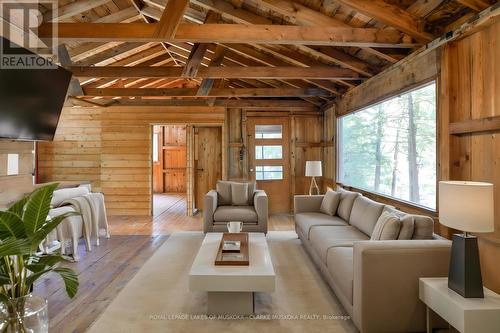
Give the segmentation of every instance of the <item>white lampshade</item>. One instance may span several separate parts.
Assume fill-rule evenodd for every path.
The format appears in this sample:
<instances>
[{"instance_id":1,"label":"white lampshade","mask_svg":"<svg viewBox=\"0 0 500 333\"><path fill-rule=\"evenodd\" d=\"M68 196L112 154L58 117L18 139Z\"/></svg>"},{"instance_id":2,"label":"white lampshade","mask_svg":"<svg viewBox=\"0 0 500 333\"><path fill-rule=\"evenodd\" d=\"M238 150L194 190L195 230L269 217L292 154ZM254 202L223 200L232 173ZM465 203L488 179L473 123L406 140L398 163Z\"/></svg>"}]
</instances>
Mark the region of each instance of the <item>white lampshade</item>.
<instances>
[{"instance_id":1,"label":"white lampshade","mask_svg":"<svg viewBox=\"0 0 500 333\"><path fill-rule=\"evenodd\" d=\"M321 161L306 161L306 165L305 176L312 177L318 177L322 176L322 165Z\"/></svg>"},{"instance_id":2,"label":"white lampshade","mask_svg":"<svg viewBox=\"0 0 500 333\"><path fill-rule=\"evenodd\" d=\"M440 223L451 228L467 232L494 232L494 213L493 184L480 182L458 181L439 181L439 217Z\"/></svg>"}]
</instances>

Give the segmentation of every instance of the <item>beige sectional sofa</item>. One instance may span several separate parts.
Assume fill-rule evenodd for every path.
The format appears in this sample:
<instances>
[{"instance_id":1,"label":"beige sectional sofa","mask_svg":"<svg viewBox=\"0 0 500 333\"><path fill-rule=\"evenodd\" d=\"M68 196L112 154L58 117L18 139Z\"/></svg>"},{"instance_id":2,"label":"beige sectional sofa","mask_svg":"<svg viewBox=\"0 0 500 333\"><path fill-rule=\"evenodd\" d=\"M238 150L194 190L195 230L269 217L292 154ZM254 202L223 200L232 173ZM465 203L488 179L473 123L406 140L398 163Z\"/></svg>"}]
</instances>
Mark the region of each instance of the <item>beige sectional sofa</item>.
<instances>
[{"instance_id":1,"label":"beige sectional sofa","mask_svg":"<svg viewBox=\"0 0 500 333\"><path fill-rule=\"evenodd\" d=\"M295 196L295 221L296 231L308 253L347 311L351 316L357 328L363 333L378 332L425 332L425 306L418 299L418 277L430 277L447 276L451 242L433 233L433 221L430 217L406 214L391 207L371 200L357 193L340 189L340 202L334 216L320 212L323 195L306 196L302 195ZM392 240L369 240L380 216L384 212L389 212L399 216L400 222L404 219L411 221L410 229L405 230L404 239ZM399 235L403 234L403 226Z\"/></svg>"}]
</instances>

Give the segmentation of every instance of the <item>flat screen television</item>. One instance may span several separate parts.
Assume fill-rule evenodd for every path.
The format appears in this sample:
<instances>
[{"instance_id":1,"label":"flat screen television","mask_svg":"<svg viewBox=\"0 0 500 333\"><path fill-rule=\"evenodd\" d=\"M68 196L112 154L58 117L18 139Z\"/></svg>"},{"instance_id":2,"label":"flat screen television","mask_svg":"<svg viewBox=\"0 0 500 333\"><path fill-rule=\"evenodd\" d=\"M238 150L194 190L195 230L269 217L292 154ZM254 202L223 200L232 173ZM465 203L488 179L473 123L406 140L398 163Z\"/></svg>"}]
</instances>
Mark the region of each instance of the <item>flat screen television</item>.
<instances>
[{"instance_id":1,"label":"flat screen television","mask_svg":"<svg viewBox=\"0 0 500 333\"><path fill-rule=\"evenodd\" d=\"M29 140L52 141L57 127L72 75L70 72L61 67L55 66L51 69L43 68L31 68L27 66L15 68L9 68L0 64L0 138L19 140ZM4 51L13 48L9 40L2 38L2 62L6 56L11 57ZM43 59L29 50L15 47L16 54L31 55L38 58Z\"/></svg>"}]
</instances>

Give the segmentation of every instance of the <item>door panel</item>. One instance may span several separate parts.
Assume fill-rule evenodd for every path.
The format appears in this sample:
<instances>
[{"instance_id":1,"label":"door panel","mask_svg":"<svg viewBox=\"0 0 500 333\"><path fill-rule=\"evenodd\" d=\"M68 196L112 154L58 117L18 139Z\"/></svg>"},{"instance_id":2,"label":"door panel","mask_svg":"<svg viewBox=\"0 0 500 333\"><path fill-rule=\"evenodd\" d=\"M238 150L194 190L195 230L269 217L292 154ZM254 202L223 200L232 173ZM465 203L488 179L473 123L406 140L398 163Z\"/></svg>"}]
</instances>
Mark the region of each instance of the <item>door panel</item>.
<instances>
[{"instance_id":1,"label":"door panel","mask_svg":"<svg viewBox=\"0 0 500 333\"><path fill-rule=\"evenodd\" d=\"M203 210L203 203L205 194L212 189L215 189L217 180L222 179L222 127L195 127L194 153L195 175L195 207L199 210Z\"/></svg>"},{"instance_id":2,"label":"door panel","mask_svg":"<svg viewBox=\"0 0 500 333\"><path fill-rule=\"evenodd\" d=\"M249 117L247 120L247 132L249 136L249 175L252 180L256 180L258 189L265 190L269 198L269 213L286 213L290 212L290 169L289 146L289 121L288 117L275 117L271 118L261 117Z\"/></svg>"}]
</instances>

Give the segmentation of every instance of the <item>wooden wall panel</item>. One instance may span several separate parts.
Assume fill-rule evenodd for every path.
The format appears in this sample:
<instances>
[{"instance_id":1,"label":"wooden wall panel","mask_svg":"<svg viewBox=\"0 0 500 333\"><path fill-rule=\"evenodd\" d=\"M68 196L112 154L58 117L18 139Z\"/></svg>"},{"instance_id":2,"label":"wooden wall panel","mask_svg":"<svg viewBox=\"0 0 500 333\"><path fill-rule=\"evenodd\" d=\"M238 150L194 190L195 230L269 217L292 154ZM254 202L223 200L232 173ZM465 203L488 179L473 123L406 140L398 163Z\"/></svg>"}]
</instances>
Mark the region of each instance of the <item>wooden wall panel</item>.
<instances>
[{"instance_id":1,"label":"wooden wall panel","mask_svg":"<svg viewBox=\"0 0 500 333\"><path fill-rule=\"evenodd\" d=\"M0 140L0 208L6 208L13 202L21 198L25 193L29 193L34 189L33 184L34 158L33 149L34 151L34 146L33 142L27 142L4 140ZM7 176L8 154L19 154L19 174Z\"/></svg>"},{"instance_id":2,"label":"wooden wall panel","mask_svg":"<svg viewBox=\"0 0 500 333\"><path fill-rule=\"evenodd\" d=\"M348 91L337 104L336 115L344 115L390 97L401 91L421 84L426 81L432 80L438 75L439 69L439 52L434 50L421 57L409 57L409 59L403 60L395 66L389 68L374 78L363 83Z\"/></svg>"},{"instance_id":3,"label":"wooden wall panel","mask_svg":"<svg viewBox=\"0 0 500 333\"><path fill-rule=\"evenodd\" d=\"M223 124L225 108L217 107L123 107L89 108L77 107L63 109L61 121L54 142L40 144L39 157L39 169L43 181L74 180L91 180L94 189L101 190L105 195L109 215L149 215L151 211L152 178L151 151L152 124Z\"/></svg>"},{"instance_id":4,"label":"wooden wall panel","mask_svg":"<svg viewBox=\"0 0 500 333\"><path fill-rule=\"evenodd\" d=\"M50 181L73 181L75 182L86 181L90 182L94 191L101 191L101 156L102 152L101 131L101 121L102 109L93 108L89 109L73 108L65 108L62 112L57 130L53 142L39 142L37 146L39 181L43 183Z\"/></svg>"},{"instance_id":5,"label":"wooden wall panel","mask_svg":"<svg viewBox=\"0 0 500 333\"><path fill-rule=\"evenodd\" d=\"M309 193L309 189L311 178L305 176L305 169L306 161L311 160L323 160L323 150L322 146L323 132L323 119L320 117L315 117L293 116L293 127L292 147L294 159L294 177L295 185L293 191L294 194L305 194ZM315 179L322 190L323 186L323 177Z\"/></svg>"},{"instance_id":6,"label":"wooden wall panel","mask_svg":"<svg viewBox=\"0 0 500 333\"><path fill-rule=\"evenodd\" d=\"M450 122L461 122L473 119L482 119L494 116L500 116L500 74L496 62L500 55L500 22L468 37L443 47L441 67L441 110ZM495 199L495 233L479 235L480 250L484 284L495 291L500 293L500 267L497 260L500 255L500 200L500 131L489 132L465 134L461 135L451 135L447 132L442 133L442 141L448 142L448 147L441 145L440 155L444 161L449 160L448 165L441 164L440 170L442 179L484 181L494 183ZM446 125L440 125L446 132Z\"/></svg>"}]
</instances>

